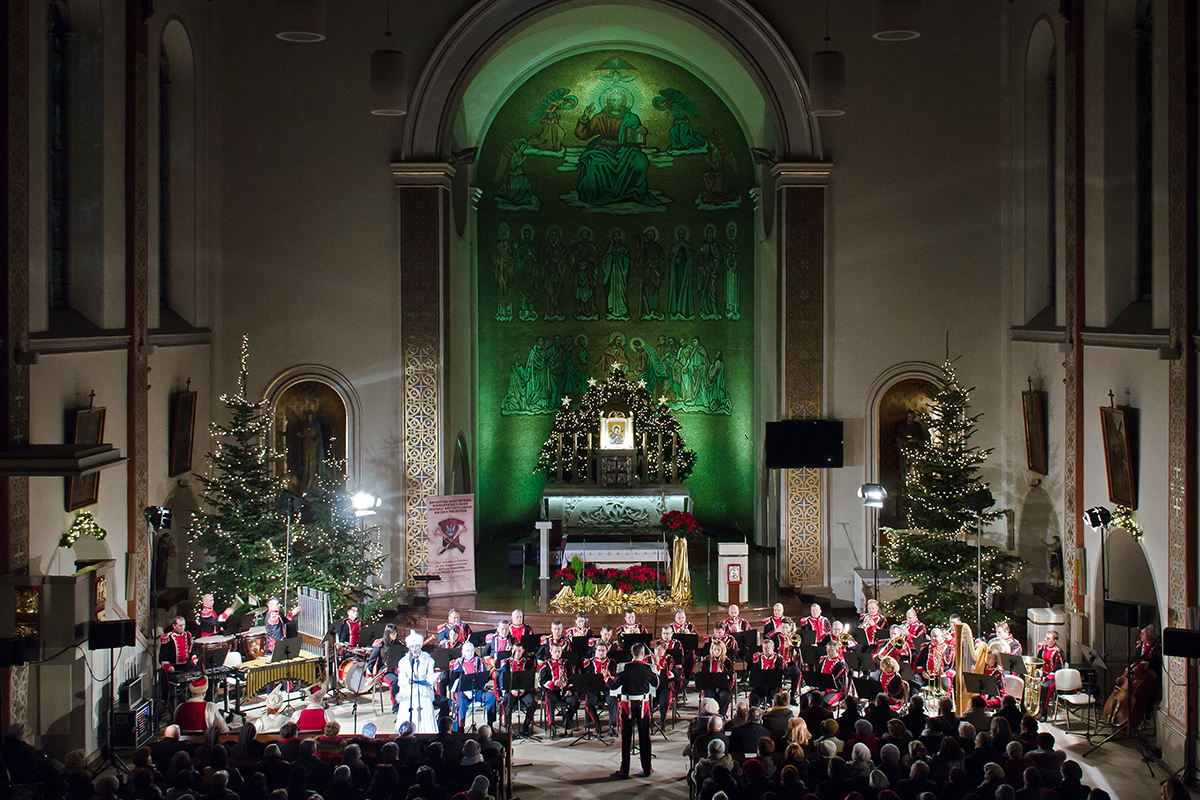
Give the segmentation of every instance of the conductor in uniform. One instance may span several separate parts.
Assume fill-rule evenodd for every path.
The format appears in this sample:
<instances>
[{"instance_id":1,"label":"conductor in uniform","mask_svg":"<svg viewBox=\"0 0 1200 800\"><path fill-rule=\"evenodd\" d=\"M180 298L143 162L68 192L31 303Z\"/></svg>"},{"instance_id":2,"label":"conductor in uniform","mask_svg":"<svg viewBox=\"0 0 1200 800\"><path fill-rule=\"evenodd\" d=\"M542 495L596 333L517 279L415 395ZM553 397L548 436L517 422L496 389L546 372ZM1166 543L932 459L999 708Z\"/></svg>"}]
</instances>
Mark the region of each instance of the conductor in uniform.
<instances>
[{"instance_id":1,"label":"conductor in uniform","mask_svg":"<svg viewBox=\"0 0 1200 800\"><path fill-rule=\"evenodd\" d=\"M659 676L647 662L648 653L644 644L637 643L631 649L632 661L619 665L615 674L609 681L609 688L618 694L621 725L622 753L621 767L612 777L623 779L628 778L632 745L633 727L636 723L638 734L638 744L643 778L652 775L651 757L651 742L652 696L659 683Z\"/></svg>"}]
</instances>

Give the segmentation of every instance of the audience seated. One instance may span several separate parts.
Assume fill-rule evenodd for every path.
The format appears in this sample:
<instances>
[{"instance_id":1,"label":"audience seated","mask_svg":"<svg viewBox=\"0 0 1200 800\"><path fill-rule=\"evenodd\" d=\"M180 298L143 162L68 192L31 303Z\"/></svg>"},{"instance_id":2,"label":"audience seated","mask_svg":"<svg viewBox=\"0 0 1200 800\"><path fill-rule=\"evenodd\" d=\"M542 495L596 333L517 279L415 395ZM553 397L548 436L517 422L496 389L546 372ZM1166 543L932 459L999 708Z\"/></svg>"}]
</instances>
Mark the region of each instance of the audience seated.
<instances>
[{"instance_id":1,"label":"audience seated","mask_svg":"<svg viewBox=\"0 0 1200 800\"><path fill-rule=\"evenodd\" d=\"M771 732L761 724L763 715L761 709L755 707L747 710L747 717L746 721L730 730L728 735L730 753L735 754L751 754L756 753L758 742L762 737L771 738Z\"/></svg>"}]
</instances>

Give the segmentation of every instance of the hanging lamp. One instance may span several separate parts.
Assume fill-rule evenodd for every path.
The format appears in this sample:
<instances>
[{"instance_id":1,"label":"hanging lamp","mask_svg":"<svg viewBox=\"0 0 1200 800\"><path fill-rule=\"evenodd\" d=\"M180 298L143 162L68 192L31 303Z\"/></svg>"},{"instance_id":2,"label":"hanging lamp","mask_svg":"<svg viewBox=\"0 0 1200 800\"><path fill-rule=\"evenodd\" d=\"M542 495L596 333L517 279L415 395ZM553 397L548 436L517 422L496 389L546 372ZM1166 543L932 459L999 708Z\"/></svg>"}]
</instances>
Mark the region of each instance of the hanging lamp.
<instances>
[{"instance_id":1,"label":"hanging lamp","mask_svg":"<svg viewBox=\"0 0 1200 800\"><path fill-rule=\"evenodd\" d=\"M372 114L382 116L399 116L407 113L406 60L403 53L393 47L390 16L391 0L385 0L387 7L387 23L385 34L388 44L387 49L378 50L372 53L370 61L370 109Z\"/></svg>"},{"instance_id":2,"label":"hanging lamp","mask_svg":"<svg viewBox=\"0 0 1200 800\"><path fill-rule=\"evenodd\" d=\"M883 41L902 41L920 37L921 7L921 0L872 0L872 24L873 38Z\"/></svg>"},{"instance_id":3,"label":"hanging lamp","mask_svg":"<svg viewBox=\"0 0 1200 800\"><path fill-rule=\"evenodd\" d=\"M845 113L841 106L842 94L845 84L845 57L843 53L830 47L831 42L829 22L829 4L826 0L826 27L824 39L825 49L814 52L810 58L809 83L811 107L810 112L813 116L839 116Z\"/></svg>"},{"instance_id":4,"label":"hanging lamp","mask_svg":"<svg viewBox=\"0 0 1200 800\"><path fill-rule=\"evenodd\" d=\"M282 40L302 43L317 42L325 40L326 22L326 6L324 0L275 0L275 23L276 37Z\"/></svg>"}]
</instances>

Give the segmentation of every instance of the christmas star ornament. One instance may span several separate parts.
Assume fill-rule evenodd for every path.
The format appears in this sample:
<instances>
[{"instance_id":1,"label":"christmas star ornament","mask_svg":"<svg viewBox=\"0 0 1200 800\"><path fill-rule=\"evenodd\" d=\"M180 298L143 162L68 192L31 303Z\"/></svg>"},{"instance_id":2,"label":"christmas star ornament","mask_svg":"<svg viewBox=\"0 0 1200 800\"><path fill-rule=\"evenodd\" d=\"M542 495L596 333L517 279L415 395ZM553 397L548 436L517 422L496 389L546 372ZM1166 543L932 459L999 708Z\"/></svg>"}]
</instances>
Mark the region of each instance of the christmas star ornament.
<instances>
[{"instance_id":1,"label":"christmas star ornament","mask_svg":"<svg viewBox=\"0 0 1200 800\"><path fill-rule=\"evenodd\" d=\"M562 407L567 408L571 405L572 400L570 396L564 396L562 400Z\"/></svg>"},{"instance_id":2,"label":"christmas star ornament","mask_svg":"<svg viewBox=\"0 0 1200 800\"><path fill-rule=\"evenodd\" d=\"M593 387L597 386L597 382L595 378L589 378L588 383L589 387Z\"/></svg>"},{"instance_id":3,"label":"christmas star ornament","mask_svg":"<svg viewBox=\"0 0 1200 800\"><path fill-rule=\"evenodd\" d=\"M640 379L639 379L637 383L638 388L641 389L645 389L647 385L645 381Z\"/></svg>"}]
</instances>

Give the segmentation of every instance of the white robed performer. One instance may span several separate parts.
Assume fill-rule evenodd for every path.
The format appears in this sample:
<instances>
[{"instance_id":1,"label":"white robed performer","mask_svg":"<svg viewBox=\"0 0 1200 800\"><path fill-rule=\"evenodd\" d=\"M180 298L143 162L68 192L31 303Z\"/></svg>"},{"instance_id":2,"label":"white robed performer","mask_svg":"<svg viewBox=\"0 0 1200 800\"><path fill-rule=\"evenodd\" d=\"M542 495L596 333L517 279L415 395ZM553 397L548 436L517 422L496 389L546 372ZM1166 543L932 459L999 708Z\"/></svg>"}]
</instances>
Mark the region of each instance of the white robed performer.
<instances>
[{"instance_id":1,"label":"white robed performer","mask_svg":"<svg viewBox=\"0 0 1200 800\"><path fill-rule=\"evenodd\" d=\"M398 709L396 719L397 733L404 722L411 722L418 734L438 732L433 702L436 679L433 659L421 649L424 638L414 630L405 640L407 652L396 667Z\"/></svg>"}]
</instances>

